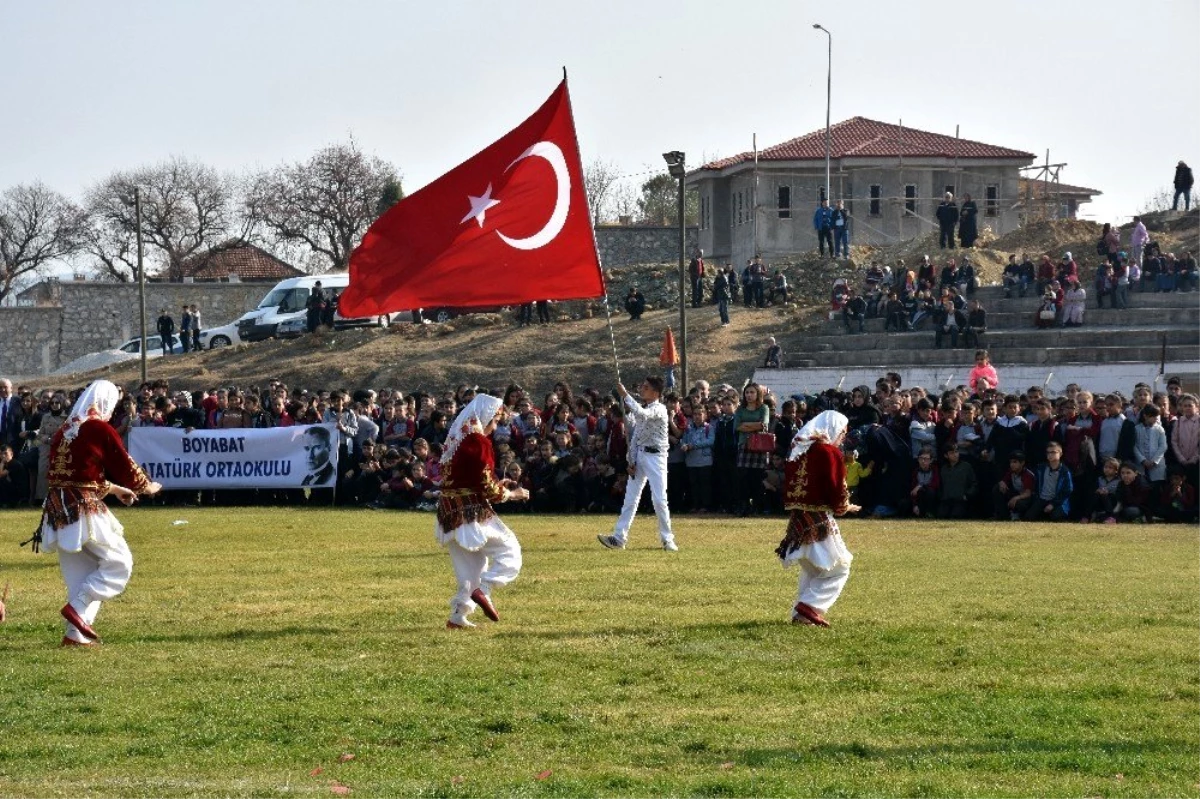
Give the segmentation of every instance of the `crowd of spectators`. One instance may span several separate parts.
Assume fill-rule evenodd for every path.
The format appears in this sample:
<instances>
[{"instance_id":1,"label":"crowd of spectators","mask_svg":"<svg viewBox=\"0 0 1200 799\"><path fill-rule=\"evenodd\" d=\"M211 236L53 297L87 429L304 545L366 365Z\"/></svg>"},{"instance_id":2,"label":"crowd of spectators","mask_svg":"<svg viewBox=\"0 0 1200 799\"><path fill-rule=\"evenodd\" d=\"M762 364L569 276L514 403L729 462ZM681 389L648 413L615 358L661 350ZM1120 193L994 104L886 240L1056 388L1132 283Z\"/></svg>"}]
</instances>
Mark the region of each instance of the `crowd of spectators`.
<instances>
[{"instance_id":1,"label":"crowd of spectators","mask_svg":"<svg viewBox=\"0 0 1200 799\"><path fill-rule=\"evenodd\" d=\"M879 379L874 387L779 398L755 383L715 386L700 380L689 390L664 396L670 417L669 498L675 513L782 514L784 465L794 431L822 410L837 409L850 418L846 449L848 483L856 502L872 517L1078 520L1104 522L1195 521L1200 459L1200 402L1173 378L1161 394L1139 383L1128 400L1118 393L1097 397L1073 384L1052 400L1036 385L1019 394L999 391L1000 378L981 350L967 384L939 392L903 386L895 372ZM471 385L436 393L389 390L309 391L274 381L260 387L181 392L158 380L124 396L110 423L124 436L138 426L208 429L285 427L325 422L337 426L339 457L336 490L166 492L163 502L329 504L385 509L434 510L439 491L441 450L452 418L480 389ZM529 489L532 499L504 512L618 512L624 495L628 431L616 396L589 387L577 395L562 381L540 399L516 384L492 392L504 401L502 416L493 436L497 474ZM8 407L0 453L0 506L37 502L45 495L46 447L73 402L73 392L13 388L0 379L0 408ZM758 432L773 432L775 444L764 449Z\"/></svg>"}]
</instances>

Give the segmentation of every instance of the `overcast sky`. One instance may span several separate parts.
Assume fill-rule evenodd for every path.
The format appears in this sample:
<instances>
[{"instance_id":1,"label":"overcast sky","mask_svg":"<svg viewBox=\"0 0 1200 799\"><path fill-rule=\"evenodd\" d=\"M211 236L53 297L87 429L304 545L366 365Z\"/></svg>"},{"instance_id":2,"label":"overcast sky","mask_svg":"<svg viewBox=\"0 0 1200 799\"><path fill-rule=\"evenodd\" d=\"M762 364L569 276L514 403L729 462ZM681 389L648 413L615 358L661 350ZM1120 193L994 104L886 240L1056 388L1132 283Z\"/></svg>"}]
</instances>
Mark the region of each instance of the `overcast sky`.
<instances>
[{"instance_id":1,"label":"overcast sky","mask_svg":"<svg viewBox=\"0 0 1200 799\"><path fill-rule=\"evenodd\" d=\"M833 122L858 115L948 134L1025 150L1068 163L1062 181L1105 192L1086 212L1102 220L1129 216L1156 190L1169 185L1180 158L1200 167L1200 82L1195 45L1200 19L1198 0L941 2L858 2L854 3L609 0L603 3L530 2L526 0L429 2L267 0L16 2L0 3L3 117L0 127L0 188L38 180L75 197L109 173L181 155L235 172L306 158L320 146L354 137L363 149L396 164L410 193L462 161L521 121L551 93L567 65L583 158L613 160L628 175L661 168L661 152L682 148L691 164L749 149L753 132L764 147L825 126L826 36L811 26L818 21L833 33Z\"/></svg>"}]
</instances>

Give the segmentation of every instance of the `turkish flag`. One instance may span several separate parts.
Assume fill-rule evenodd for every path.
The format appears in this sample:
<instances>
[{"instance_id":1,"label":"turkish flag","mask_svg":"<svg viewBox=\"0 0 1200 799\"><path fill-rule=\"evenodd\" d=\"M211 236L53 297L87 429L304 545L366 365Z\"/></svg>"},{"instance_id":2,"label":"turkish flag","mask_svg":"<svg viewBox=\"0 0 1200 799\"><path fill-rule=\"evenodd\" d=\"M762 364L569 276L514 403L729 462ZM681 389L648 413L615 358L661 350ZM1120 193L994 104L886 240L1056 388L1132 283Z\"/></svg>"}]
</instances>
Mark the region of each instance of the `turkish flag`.
<instances>
[{"instance_id":1,"label":"turkish flag","mask_svg":"<svg viewBox=\"0 0 1200 799\"><path fill-rule=\"evenodd\" d=\"M339 301L339 313L348 318L438 306L470 307L523 304L531 301L596 298L605 292L587 201L567 87L565 79L540 109L507 135L427 186L397 203L374 222L350 258L350 282Z\"/></svg>"}]
</instances>

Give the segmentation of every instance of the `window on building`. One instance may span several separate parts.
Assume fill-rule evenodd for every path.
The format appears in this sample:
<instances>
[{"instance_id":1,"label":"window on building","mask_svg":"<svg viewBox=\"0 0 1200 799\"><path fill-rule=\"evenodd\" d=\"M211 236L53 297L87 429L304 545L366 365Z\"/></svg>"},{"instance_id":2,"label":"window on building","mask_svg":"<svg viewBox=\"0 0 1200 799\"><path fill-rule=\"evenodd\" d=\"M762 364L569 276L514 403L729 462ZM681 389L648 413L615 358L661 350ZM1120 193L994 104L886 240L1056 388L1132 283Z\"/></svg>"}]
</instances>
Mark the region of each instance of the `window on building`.
<instances>
[{"instance_id":1,"label":"window on building","mask_svg":"<svg viewBox=\"0 0 1200 799\"><path fill-rule=\"evenodd\" d=\"M985 189L985 216L994 217L998 215L998 185L994 184L988 184Z\"/></svg>"},{"instance_id":2,"label":"window on building","mask_svg":"<svg viewBox=\"0 0 1200 799\"><path fill-rule=\"evenodd\" d=\"M905 215L910 216L914 215L916 211L916 196L917 187L913 184L906 184L904 192L905 196Z\"/></svg>"},{"instance_id":3,"label":"window on building","mask_svg":"<svg viewBox=\"0 0 1200 799\"><path fill-rule=\"evenodd\" d=\"M781 220L790 218L790 207L791 203L790 190L790 186L778 186L778 216Z\"/></svg>"},{"instance_id":4,"label":"window on building","mask_svg":"<svg viewBox=\"0 0 1200 799\"><path fill-rule=\"evenodd\" d=\"M870 196L869 213L870 216L881 216L881 195L882 193L881 186L877 184L872 184L869 188L869 198Z\"/></svg>"},{"instance_id":5,"label":"window on building","mask_svg":"<svg viewBox=\"0 0 1200 799\"><path fill-rule=\"evenodd\" d=\"M955 188L953 184L944 186L944 193L955 194Z\"/></svg>"},{"instance_id":6,"label":"window on building","mask_svg":"<svg viewBox=\"0 0 1200 799\"><path fill-rule=\"evenodd\" d=\"M737 196L737 202L738 208L737 212L738 224L742 224L744 220L744 192L739 192Z\"/></svg>"}]
</instances>

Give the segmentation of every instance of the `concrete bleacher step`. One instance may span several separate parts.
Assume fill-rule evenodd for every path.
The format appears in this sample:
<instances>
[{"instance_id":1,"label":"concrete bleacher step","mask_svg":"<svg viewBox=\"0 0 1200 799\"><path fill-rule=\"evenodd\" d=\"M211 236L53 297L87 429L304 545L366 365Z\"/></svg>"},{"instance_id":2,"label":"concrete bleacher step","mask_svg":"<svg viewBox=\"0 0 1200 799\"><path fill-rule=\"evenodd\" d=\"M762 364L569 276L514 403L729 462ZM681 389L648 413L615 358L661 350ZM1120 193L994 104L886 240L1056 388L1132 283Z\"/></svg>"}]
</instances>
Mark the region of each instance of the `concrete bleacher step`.
<instances>
[{"instance_id":1,"label":"concrete bleacher step","mask_svg":"<svg viewBox=\"0 0 1200 799\"><path fill-rule=\"evenodd\" d=\"M1132 293L1129 297L1129 310L1168 310L1200 308L1200 293L1192 292L1185 293L1173 292L1171 293ZM1039 305L1039 298L1031 294L1023 298L1016 297L1005 299L1002 295L993 299L985 299L977 296L989 314L996 312L1032 311ZM1097 311L1096 299L1090 291L1087 301L1087 312ZM1104 310L1109 310L1111 305L1106 301Z\"/></svg>"},{"instance_id":2,"label":"concrete bleacher step","mask_svg":"<svg viewBox=\"0 0 1200 799\"><path fill-rule=\"evenodd\" d=\"M967 371L973 365L972 348L935 349L928 340L925 346L908 349L865 349L849 351L811 352L785 354L787 368L862 367L890 369L938 365L960 365ZM1151 363L1158 362L1161 355L1160 346L1095 346L1082 349L1075 347L1006 348L993 351L993 360L998 363L1034 364L1052 366L1062 364ZM1180 344L1168 349L1168 361L1200 361L1200 344Z\"/></svg>"},{"instance_id":3,"label":"concrete bleacher step","mask_svg":"<svg viewBox=\"0 0 1200 799\"><path fill-rule=\"evenodd\" d=\"M1161 347L1164 342L1170 347L1186 345L1200 345L1200 331L1195 326L1181 326L1167 327L1095 327L1016 330L1006 329L992 329L984 335L986 347L1037 348L1072 347L1081 349L1090 349L1098 345ZM932 329L898 333L894 332L883 333L880 325L864 333L846 333L839 330L834 334L807 337L791 348L794 355L814 355L842 350L856 352L866 350L908 351L925 349L932 346L935 337Z\"/></svg>"},{"instance_id":4,"label":"concrete bleacher step","mask_svg":"<svg viewBox=\"0 0 1200 799\"><path fill-rule=\"evenodd\" d=\"M1085 311L1083 331L1092 328L1119 327L1154 328L1171 325L1196 327L1200 326L1200 306L1175 308L1142 308L1134 307L1122 310L1089 308ZM1000 312L989 310L987 315L988 327L990 331L1015 330L1037 330L1034 325L1034 318L1037 308L1035 304L1023 309ZM832 335L845 330L844 323L839 313L836 318L825 322L821 332ZM867 319L865 324L866 330L883 333L885 322L883 318ZM932 319L926 318L918 325L919 329L932 331Z\"/></svg>"}]
</instances>

